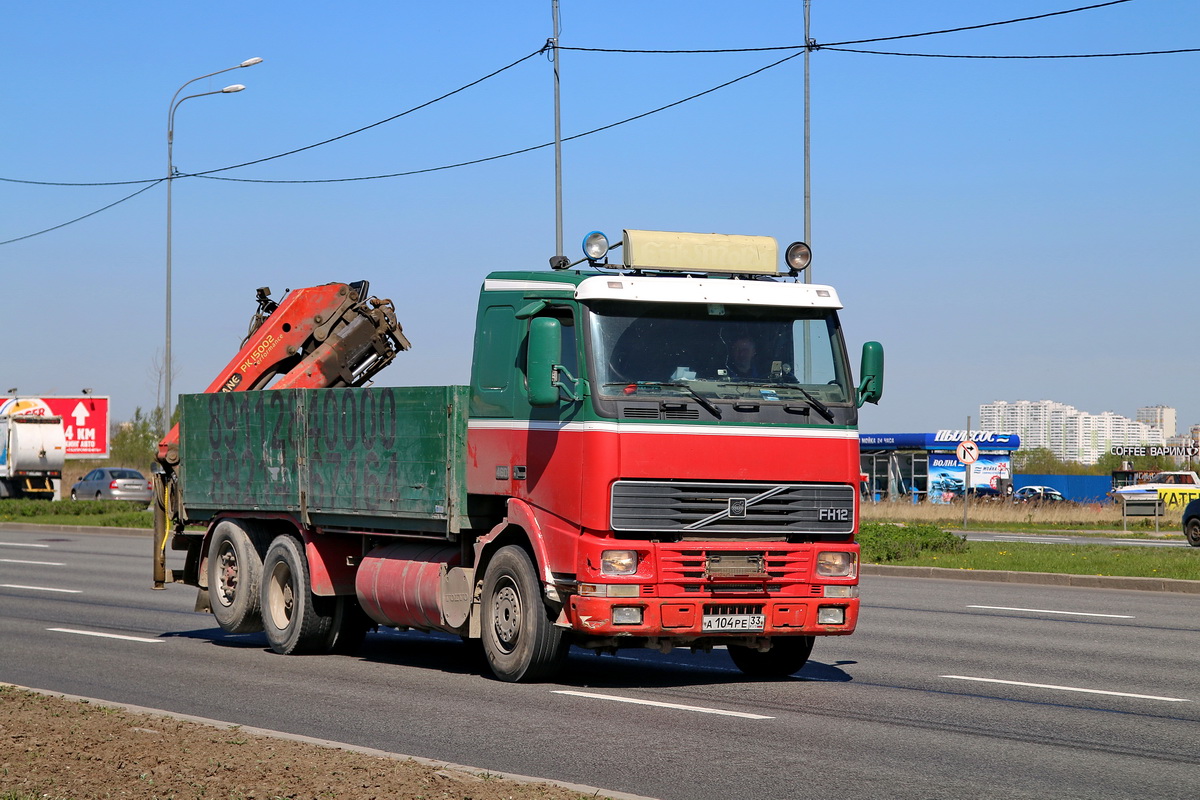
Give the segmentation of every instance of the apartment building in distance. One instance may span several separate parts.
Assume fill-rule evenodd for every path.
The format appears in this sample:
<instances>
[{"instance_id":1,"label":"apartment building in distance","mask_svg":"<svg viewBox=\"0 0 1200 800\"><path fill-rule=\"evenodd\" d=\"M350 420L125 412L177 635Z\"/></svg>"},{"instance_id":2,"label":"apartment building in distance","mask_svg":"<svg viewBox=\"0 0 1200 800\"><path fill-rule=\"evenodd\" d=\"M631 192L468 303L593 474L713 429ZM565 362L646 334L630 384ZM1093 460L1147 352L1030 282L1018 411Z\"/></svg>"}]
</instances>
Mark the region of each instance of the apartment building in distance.
<instances>
[{"instance_id":1,"label":"apartment building in distance","mask_svg":"<svg viewBox=\"0 0 1200 800\"><path fill-rule=\"evenodd\" d=\"M1139 409L1136 421L1109 411L1098 415L1080 411L1072 406L1048 400L1036 401L1014 401L997 401L980 406L980 427L987 430L1015 433L1019 435L1022 449L1046 448L1061 460L1093 464L1113 446L1150 446L1167 444L1167 439L1174 436L1175 410L1164 405ZM1153 420L1155 424L1142 420Z\"/></svg>"}]
</instances>

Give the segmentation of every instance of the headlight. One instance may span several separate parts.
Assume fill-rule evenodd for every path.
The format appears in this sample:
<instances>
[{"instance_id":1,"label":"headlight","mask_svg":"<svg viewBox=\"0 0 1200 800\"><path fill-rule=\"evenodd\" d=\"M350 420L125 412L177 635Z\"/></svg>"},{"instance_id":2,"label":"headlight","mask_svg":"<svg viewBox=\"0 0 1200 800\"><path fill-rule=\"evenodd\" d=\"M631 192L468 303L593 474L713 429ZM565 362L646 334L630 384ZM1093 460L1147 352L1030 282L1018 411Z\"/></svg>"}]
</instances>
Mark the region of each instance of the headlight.
<instances>
[{"instance_id":1,"label":"headlight","mask_svg":"<svg viewBox=\"0 0 1200 800\"><path fill-rule=\"evenodd\" d=\"M605 575L631 575L637 572L638 560L636 551L630 550L606 550L601 553L601 573Z\"/></svg>"},{"instance_id":2,"label":"headlight","mask_svg":"<svg viewBox=\"0 0 1200 800\"><path fill-rule=\"evenodd\" d=\"M850 578L856 577L857 560L855 553L844 551L825 551L818 553L816 571L819 576Z\"/></svg>"}]
</instances>

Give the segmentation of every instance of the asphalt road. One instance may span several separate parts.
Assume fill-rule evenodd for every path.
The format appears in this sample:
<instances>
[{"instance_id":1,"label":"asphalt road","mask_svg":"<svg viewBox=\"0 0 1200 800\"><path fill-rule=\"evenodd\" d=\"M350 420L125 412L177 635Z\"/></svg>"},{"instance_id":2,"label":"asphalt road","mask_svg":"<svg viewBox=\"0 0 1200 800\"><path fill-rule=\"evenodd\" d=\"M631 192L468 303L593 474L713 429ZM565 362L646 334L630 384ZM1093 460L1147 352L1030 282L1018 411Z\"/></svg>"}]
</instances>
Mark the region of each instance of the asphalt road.
<instances>
[{"instance_id":1,"label":"asphalt road","mask_svg":"<svg viewBox=\"0 0 1200 800\"><path fill-rule=\"evenodd\" d=\"M720 651L711 654L628 652L618 657L576 653L560 683L512 686L483 677L464 646L452 637L390 632L372 634L360 656L282 657L269 652L261 635L225 636L206 615L192 613L193 589L150 590L149 541L144 537L0 529L0 681L245 724L486 768L587 784L659 798L699 799L826 797L883 798L1194 798L1200 791L1200 671L1200 595L865 576L860 627L854 636L819 640L809 665L793 680L747 682Z\"/></svg>"}]
</instances>

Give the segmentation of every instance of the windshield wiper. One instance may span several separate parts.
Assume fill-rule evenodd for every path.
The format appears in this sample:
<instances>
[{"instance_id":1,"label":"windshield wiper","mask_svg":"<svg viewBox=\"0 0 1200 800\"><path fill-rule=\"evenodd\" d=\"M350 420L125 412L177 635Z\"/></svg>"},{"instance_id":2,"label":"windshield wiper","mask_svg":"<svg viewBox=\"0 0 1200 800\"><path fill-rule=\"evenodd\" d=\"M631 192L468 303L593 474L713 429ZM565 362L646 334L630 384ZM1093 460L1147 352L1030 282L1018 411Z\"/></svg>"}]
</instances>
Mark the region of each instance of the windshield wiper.
<instances>
[{"instance_id":1,"label":"windshield wiper","mask_svg":"<svg viewBox=\"0 0 1200 800\"><path fill-rule=\"evenodd\" d=\"M629 383L625 385L666 387L683 389L716 418L721 419L723 415L719 407L697 392L689 384L678 382L638 381ZM622 385L620 382L619 382L604 385Z\"/></svg>"},{"instance_id":2,"label":"windshield wiper","mask_svg":"<svg viewBox=\"0 0 1200 800\"><path fill-rule=\"evenodd\" d=\"M782 389L799 391L813 408L827 421L831 423L835 422L835 416L831 409L807 390L798 384L790 383L763 383L751 382L747 384L731 384L735 385L751 385L757 388Z\"/></svg>"}]
</instances>

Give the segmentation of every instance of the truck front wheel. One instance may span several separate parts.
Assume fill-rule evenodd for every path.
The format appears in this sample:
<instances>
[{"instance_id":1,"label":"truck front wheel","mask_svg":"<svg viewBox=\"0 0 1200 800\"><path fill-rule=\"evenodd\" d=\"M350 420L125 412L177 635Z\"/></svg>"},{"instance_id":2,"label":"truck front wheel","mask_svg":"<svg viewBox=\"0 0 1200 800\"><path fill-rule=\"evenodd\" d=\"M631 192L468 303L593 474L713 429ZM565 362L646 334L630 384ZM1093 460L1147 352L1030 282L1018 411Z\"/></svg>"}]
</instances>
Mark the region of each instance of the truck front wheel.
<instances>
[{"instance_id":1,"label":"truck front wheel","mask_svg":"<svg viewBox=\"0 0 1200 800\"><path fill-rule=\"evenodd\" d=\"M808 659L814 644L814 636L774 637L770 650L763 652L750 647L730 645L728 651L735 665L746 675L758 678L780 678L792 675L803 667Z\"/></svg>"},{"instance_id":2,"label":"truck front wheel","mask_svg":"<svg viewBox=\"0 0 1200 800\"><path fill-rule=\"evenodd\" d=\"M261 598L263 629L271 647L275 652L286 655L326 653L333 648L339 628L341 604L339 597L316 597L310 590L308 567L302 544L293 536L283 535L275 538L268 549L263 564L261 584Z\"/></svg>"},{"instance_id":3,"label":"truck front wheel","mask_svg":"<svg viewBox=\"0 0 1200 800\"><path fill-rule=\"evenodd\" d=\"M542 599L541 585L530 557L521 546L510 545L499 549L489 564L484 579L482 633L483 649L490 668L497 678L506 681L538 680L550 677L561 668L569 648L569 642L562 629L555 626Z\"/></svg>"},{"instance_id":4,"label":"truck front wheel","mask_svg":"<svg viewBox=\"0 0 1200 800\"><path fill-rule=\"evenodd\" d=\"M263 562L258 547L258 535L243 524L232 520L218 522L210 542L207 563L209 602L213 615L222 629L229 633L248 633L263 630L260 610L259 591Z\"/></svg>"}]
</instances>

